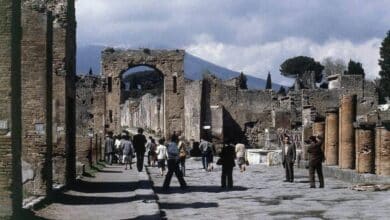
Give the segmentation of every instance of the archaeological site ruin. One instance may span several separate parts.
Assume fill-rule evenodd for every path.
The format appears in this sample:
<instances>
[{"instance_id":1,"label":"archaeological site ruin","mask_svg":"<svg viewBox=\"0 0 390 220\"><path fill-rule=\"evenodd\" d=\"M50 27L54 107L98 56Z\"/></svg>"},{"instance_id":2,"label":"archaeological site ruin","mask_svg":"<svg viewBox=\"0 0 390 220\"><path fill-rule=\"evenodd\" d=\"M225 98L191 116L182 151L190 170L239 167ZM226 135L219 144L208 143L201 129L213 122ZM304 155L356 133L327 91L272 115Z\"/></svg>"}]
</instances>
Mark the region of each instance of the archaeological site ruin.
<instances>
[{"instance_id":1,"label":"archaeological site ruin","mask_svg":"<svg viewBox=\"0 0 390 220\"><path fill-rule=\"evenodd\" d=\"M223 144L242 142L248 146L251 163L261 163L269 165L281 165L280 134L286 131L293 136L299 153L299 160L304 163L307 159L307 145L304 141L312 135L324 136L325 165L338 170L348 170L358 174L370 174L374 176L390 176L390 109L378 104L378 90L375 82L365 79L365 75L353 75L335 74L327 76L328 88L322 88L314 81L314 72L308 72L301 77L297 77L293 86L284 94L269 89L257 90L242 88L243 78L239 77L223 80L208 72L203 73L203 80L191 80L186 77L184 62L186 51L179 49L166 50L105 48L101 53L102 74L96 75L76 75L76 24L74 0L41 1L37 0L0 0L0 196L0 219L19 215L23 208L28 209L30 204L47 198L56 190L73 184L86 168L104 159L104 146L105 136L109 131L119 135L123 130L133 131L141 127L149 134L167 138L174 133L182 135L194 149L199 145L200 139L210 140L219 149ZM135 76L127 71L140 67L148 70Z\"/></svg>"}]
</instances>

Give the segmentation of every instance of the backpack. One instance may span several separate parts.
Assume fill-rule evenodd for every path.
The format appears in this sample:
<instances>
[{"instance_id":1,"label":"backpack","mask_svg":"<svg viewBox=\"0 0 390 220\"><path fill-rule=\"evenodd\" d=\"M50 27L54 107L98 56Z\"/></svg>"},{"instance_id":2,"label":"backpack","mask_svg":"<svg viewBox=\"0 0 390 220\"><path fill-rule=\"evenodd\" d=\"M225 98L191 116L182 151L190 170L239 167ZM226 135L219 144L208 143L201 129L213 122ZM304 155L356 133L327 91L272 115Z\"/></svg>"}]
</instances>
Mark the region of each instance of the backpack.
<instances>
[{"instance_id":1,"label":"backpack","mask_svg":"<svg viewBox=\"0 0 390 220\"><path fill-rule=\"evenodd\" d=\"M186 158L187 153L185 147L184 143L182 142L180 142L179 145L179 157L182 158Z\"/></svg>"},{"instance_id":2,"label":"backpack","mask_svg":"<svg viewBox=\"0 0 390 220\"><path fill-rule=\"evenodd\" d=\"M169 157L177 157L179 155L179 151L176 144L174 143L170 143L167 148L167 152Z\"/></svg>"}]
</instances>

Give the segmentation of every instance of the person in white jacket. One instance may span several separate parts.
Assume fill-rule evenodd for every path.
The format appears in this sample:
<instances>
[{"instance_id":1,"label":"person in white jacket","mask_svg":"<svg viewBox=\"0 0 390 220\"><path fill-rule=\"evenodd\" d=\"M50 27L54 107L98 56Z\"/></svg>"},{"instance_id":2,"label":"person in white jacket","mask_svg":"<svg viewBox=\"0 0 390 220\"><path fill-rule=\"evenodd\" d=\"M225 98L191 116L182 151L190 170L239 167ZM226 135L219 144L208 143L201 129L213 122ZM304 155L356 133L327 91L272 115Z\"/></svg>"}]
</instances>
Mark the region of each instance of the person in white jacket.
<instances>
[{"instance_id":1,"label":"person in white jacket","mask_svg":"<svg viewBox=\"0 0 390 220\"><path fill-rule=\"evenodd\" d=\"M160 169L160 173L162 177L164 175L165 167L165 162L167 158L167 149L165 145L164 144L164 139L161 139L158 141L159 145L157 147L156 151L158 162L158 168Z\"/></svg>"}]
</instances>

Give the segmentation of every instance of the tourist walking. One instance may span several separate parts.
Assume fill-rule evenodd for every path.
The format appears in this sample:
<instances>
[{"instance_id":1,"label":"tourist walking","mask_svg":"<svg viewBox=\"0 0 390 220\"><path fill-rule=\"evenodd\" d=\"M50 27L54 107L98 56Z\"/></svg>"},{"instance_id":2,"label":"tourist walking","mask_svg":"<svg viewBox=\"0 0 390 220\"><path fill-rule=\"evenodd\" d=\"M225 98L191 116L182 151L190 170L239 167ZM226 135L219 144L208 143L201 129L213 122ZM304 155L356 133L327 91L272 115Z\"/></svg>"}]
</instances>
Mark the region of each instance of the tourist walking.
<instances>
[{"instance_id":1,"label":"tourist walking","mask_svg":"<svg viewBox=\"0 0 390 220\"><path fill-rule=\"evenodd\" d=\"M152 138L150 148L149 156L150 164L151 166L155 166L156 164L157 158L156 151L157 145L155 139Z\"/></svg>"},{"instance_id":2,"label":"tourist walking","mask_svg":"<svg viewBox=\"0 0 390 220\"><path fill-rule=\"evenodd\" d=\"M114 151L115 155L115 161L119 164L123 163L122 162L122 157L121 140L121 135L115 135L114 138L114 143L115 147Z\"/></svg>"},{"instance_id":3,"label":"tourist walking","mask_svg":"<svg viewBox=\"0 0 390 220\"><path fill-rule=\"evenodd\" d=\"M309 174L310 188L315 188L315 172L317 172L318 177L320 184L320 188L324 188L324 181L322 169L322 163L325 159L324 154L321 147L323 142L321 137L317 136L317 137L313 136L309 137L310 145L308 149L309 159Z\"/></svg>"},{"instance_id":4,"label":"tourist walking","mask_svg":"<svg viewBox=\"0 0 390 220\"><path fill-rule=\"evenodd\" d=\"M180 184L181 188L186 188L187 185L180 170L179 163L179 151L177 145L177 137L173 136L172 137L170 143L169 143L167 148L168 166L168 171L164 181L163 187L166 191L168 189L170 184L173 173L175 173L176 176Z\"/></svg>"},{"instance_id":5,"label":"tourist walking","mask_svg":"<svg viewBox=\"0 0 390 220\"><path fill-rule=\"evenodd\" d=\"M215 150L214 145L210 142L208 142L208 144L206 152L207 169L208 172L211 172L213 169L213 160L215 152Z\"/></svg>"},{"instance_id":6,"label":"tourist walking","mask_svg":"<svg viewBox=\"0 0 390 220\"><path fill-rule=\"evenodd\" d=\"M236 154L237 162L240 169L240 172L244 172L246 169L247 158L246 155L246 150L245 145L241 143L237 143L235 146L235 150Z\"/></svg>"},{"instance_id":7,"label":"tourist walking","mask_svg":"<svg viewBox=\"0 0 390 220\"><path fill-rule=\"evenodd\" d=\"M187 155L187 149L185 141L183 136L179 136L178 151L179 149L179 161L180 169L183 174L184 177L185 175L185 163Z\"/></svg>"},{"instance_id":8,"label":"tourist walking","mask_svg":"<svg viewBox=\"0 0 390 220\"><path fill-rule=\"evenodd\" d=\"M222 149L221 153L219 154L220 158L218 164L223 166L222 167L221 182L221 187L224 188L229 187L227 188L232 188L233 186L233 176L232 178L233 169L235 165L235 158L236 154L235 152L235 148L231 145L226 144Z\"/></svg>"},{"instance_id":9,"label":"tourist walking","mask_svg":"<svg viewBox=\"0 0 390 220\"><path fill-rule=\"evenodd\" d=\"M296 158L296 149L295 144L292 144L290 140L289 136L285 135L283 140L282 149L282 159L283 167L285 168L286 178L284 181L287 182L294 182L294 165Z\"/></svg>"},{"instance_id":10,"label":"tourist walking","mask_svg":"<svg viewBox=\"0 0 390 220\"><path fill-rule=\"evenodd\" d=\"M209 143L207 140L203 139L201 139L199 146L199 148L201 152L202 161L203 169L207 171L208 167L207 158Z\"/></svg>"},{"instance_id":11,"label":"tourist walking","mask_svg":"<svg viewBox=\"0 0 390 220\"><path fill-rule=\"evenodd\" d=\"M114 141L112 137L113 133L112 132L108 132L107 136L106 134L105 147L105 154L106 162L110 165L112 165L113 154L114 148Z\"/></svg>"},{"instance_id":12,"label":"tourist walking","mask_svg":"<svg viewBox=\"0 0 390 220\"><path fill-rule=\"evenodd\" d=\"M164 139L159 139L158 143L160 144L157 147L156 151L158 163L158 167L160 170L160 175L162 176L164 175L165 167L165 162L167 158L167 148L164 144Z\"/></svg>"},{"instance_id":13,"label":"tourist walking","mask_svg":"<svg viewBox=\"0 0 390 220\"><path fill-rule=\"evenodd\" d=\"M125 170L127 170L127 167L129 163L129 168L132 169L132 161L133 151L134 151L132 143L129 138L129 135L126 134L122 136L121 145L121 149L123 149L123 161L122 161L125 165Z\"/></svg>"},{"instance_id":14,"label":"tourist walking","mask_svg":"<svg viewBox=\"0 0 390 220\"><path fill-rule=\"evenodd\" d=\"M137 161L137 168L140 173L143 169L144 160L145 152L145 145L147 141L145 136L143 134L143 130L144 129L140 128L137 130L138 134L134 135L133 139L134 149L136 153Z\"/></svg>"}]
</instances>

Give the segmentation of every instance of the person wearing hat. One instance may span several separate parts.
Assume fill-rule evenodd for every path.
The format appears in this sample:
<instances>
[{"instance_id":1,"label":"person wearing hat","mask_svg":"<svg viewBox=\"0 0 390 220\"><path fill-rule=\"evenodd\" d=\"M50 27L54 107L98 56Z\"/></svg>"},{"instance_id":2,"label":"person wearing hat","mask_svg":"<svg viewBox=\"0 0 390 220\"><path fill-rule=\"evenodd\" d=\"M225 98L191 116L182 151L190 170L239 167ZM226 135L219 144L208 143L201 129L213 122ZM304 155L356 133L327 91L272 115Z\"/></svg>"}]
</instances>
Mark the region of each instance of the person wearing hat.
<instances>
[{"instance_id":1,"label":"person wearing hat","mask_svg":"<svg viewBox=\"0 0 390 220\"><path fill-rule=\"evenodd\" d=\"M324 154L321 148L322 144L322 137L318 136L311 136L309 139L310 145L308 149L309 157L309 174L310 188L315 188L315 173L316 171L319 179L320 185L319 187L322 188L324 187L324 181L322 169L322 163L325 159Z\"/></svg>"}]
</instances>

